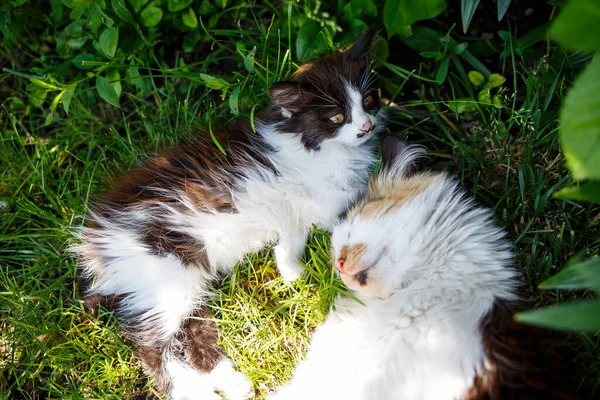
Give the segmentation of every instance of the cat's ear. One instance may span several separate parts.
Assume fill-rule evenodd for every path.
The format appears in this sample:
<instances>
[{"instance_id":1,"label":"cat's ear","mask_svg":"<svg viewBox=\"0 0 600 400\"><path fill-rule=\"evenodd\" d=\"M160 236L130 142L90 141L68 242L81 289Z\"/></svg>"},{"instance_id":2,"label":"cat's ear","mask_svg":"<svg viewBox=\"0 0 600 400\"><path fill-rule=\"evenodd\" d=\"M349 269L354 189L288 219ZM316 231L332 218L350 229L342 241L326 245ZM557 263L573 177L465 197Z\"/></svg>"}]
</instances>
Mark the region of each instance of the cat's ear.
<instances>
[{"instance_id":1,"label":"cat's ear","mask_svg":"<svg viewBox=\"0 0 600 400\"><path fill-rule=\"evenodd\" d=\"M416 173L419 159L427 156L424 147L417 145L410 145L396 136L388 136L383 139L381 144L382 164L382 173L392 177L408 177Z\"/></svg>"},{"instance_id":2,"label":"cat's ear","mask_svg":"<svg viewBox=\"0 0 600 400\"><path fill-rule=\"evenodd\" d=\"M373 57L373 42L375 37L377 33L377 30L373 28L370 28L362 34L356 41L351 48L344 53L344 57L349 60L352 61L371 60Z\"/></svg>"},{"instance_id":3,"label":"cat's ear","mask_svg":"<svg viewBox=\"0 0 600 400\"><path fill-rule=\"evenodd\" d=\"M298 82L290 81L286 81L273 84L270 88L271 101L271 105L280 110L281 113L284 118L291 118L294 113L298 111L300 105L303 104L308 94L306 88L303 87L304 85Z\"/></svg>"}]
</instances>

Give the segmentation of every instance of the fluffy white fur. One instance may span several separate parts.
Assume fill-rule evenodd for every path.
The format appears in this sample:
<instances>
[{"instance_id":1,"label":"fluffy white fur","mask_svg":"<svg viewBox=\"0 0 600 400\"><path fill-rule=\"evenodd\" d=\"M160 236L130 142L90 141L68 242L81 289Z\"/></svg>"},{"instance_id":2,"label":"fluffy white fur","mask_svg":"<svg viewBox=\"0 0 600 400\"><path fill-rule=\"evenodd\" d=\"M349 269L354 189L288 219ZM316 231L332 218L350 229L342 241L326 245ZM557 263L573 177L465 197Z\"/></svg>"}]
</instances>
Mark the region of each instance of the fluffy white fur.
<instances>
[{"instance_id":1,"label":"fluffy white fur","mask_svg":"<svg viewBox=\"0 0 600 400\"><path fill-rule=\"evenodd\" d=\"M169 193L179 201L175 207L165 203L154 204L162 209L161 219L204 243L211 269L185 267L176 257L159 257L151 254L134 231L149 215L142 209L125 211L119 217L119 225L96 215L95 220L102 229L83 228L81 235L84 244L75 249L80 255L93 254L89 259L82 259L83 274L96 279L87 294L111 295L127 293L121 312L128 321L135 320L142 331L158 332L158 337L140 338L140 343L166 340L180 330L182 322L206 297L210 282L217 272L228 273L247 253L259 250L266 245L277 242L275 249L276 262L283 278L294 281L302 272L298 260L303 252L306 237L313 223L325 229L331 229L337 217L365 187L374 158L373 138L383 126L381 111L376 117L363 112L361 99L355 100L352 113L356 120L342 128L337 137L323 141L319 151L309 151L302 144L298 135L277 131L277 125L266 125L256 120L257 133L276 151L266 155L279 173L258 165L249 166L248 177L238 181L232 192L237 212L233 214L202 211L183 193ZM176 399L196 398L195 393L201 382L206 387L218 387L232 399L243 398L244 392L225 387L227 380L221 379L219 385L213 381L214 374L202 375L177 361L164 360L173 385L171 396ZM368 119L376 128L364 137L357 137L360 128ZM219 371L230 369L229 375L237 374L229 362ZM240 387L234 378L230 384ZM122 229L123 224L132 228Z\"/></svg>"},{"instance_id":2,"label":"fluffy white fur","mask_svg":"<svg viewBox=\"0 0 600 400\"><path fill-rule=\"evenodd\" d=\"M332 239L334 255L338 258L342 247L363 242L368 249L360 260L369 267L367 281L363 286L350 277L340 274L359 302L347 297L338 297L325 323L319 327L314 335L308 355L299 365L290 384L273 396L273 400L309 399L380 400L445 400L460 399L486 361L478 328L480 320L491 308L496 299L514 299L515 273L510 267L511 255L502 231L493 223L490 211L475 207L455 182L440 174L426 189L410 199L399 208L365 216L359 213L352 221L344 220L334 228ZM395 165L382 173L373 186L391 185L406 178L403 172L417 153L413 147L399 157Z\"/></svg>"}]
</instances>

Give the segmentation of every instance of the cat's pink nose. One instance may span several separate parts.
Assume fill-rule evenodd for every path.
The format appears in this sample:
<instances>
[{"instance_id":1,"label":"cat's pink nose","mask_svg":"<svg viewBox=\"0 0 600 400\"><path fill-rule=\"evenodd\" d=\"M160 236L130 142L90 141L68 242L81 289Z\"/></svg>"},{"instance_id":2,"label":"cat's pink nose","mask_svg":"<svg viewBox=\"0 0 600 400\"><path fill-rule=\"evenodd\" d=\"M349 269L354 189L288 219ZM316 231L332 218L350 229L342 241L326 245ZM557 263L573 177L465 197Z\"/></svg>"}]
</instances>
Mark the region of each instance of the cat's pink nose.
<instances>
[{"instance_id":1,"label":"cat's pink nose","mask_svg":"<svg viewBox=\"0 0 600 400\"><path fill-rule=\"evenodd\" d=\"M344 272L344 267L345 259L343 258L339 258L336 263L336 269L341 272Z\"/></svg>"},{"instance_id":2,"label":"cat's pink nose","mask_svg":"<svg viewBox=\"0 0 600 400\"><path fill-rule=\"evenodd\" d=\"M371 121L367 121L361 126L360 131L361 131L366 133L371 131L373 126L373 125Z\"/></svg>"}]
</instances>

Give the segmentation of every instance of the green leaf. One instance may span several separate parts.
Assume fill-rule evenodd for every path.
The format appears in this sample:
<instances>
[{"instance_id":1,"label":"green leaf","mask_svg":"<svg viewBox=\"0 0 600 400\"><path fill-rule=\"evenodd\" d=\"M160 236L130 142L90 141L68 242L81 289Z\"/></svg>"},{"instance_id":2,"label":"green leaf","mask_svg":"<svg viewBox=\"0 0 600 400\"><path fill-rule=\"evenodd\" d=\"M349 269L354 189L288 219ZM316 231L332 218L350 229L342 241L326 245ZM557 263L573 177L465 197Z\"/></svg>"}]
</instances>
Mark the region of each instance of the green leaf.
<instances>
[{"instance_id":1,"label":"green leaf","mask_svg":"<svg viewBox=\"0 0 600 400\"><path fill-rule=\"evenodd\" d=\"M409 0L388 0L385 4L383 15L384 23L388 32L388 37L397 34L404 36L409 36L412 32L411 26L413 23L421 20L434 18L442 12L446 7L446 0L423 0L419 1Z\"/></svg>"},{"instance_id":2,"label":"green leaf","mask_svg":"<svg viewBox=\"0 0 600 400\"><path fill-rule=\"evenodd\" d=\"M49 90L62 90L62 88L51 83L38 79L34 78L30 78L30 81L40 87Z\"/></svg>"},{"instance_id":3,"label":"green leaf","mask_svg":"<svg viewBox=\"0 0 600 400\"><path fill-rule=\"evenodd\" d=\"M560 139L568 167L576 180L593 179L600 179L600 56L596 56L583 72L578 76L568 94L561 109Z\"/></svg>"},{"instance_id":4,"label":"green leaf","mask_svg":"<svg viewBox=\"0 0 600 400\"><path fill-rule=\"evenodd\" d=\"M421 52L420 55L425 58L436 58L440 56L444 56L444 53L443 53L439 51L424 51L426 52Z\"/></svg>"},{"instance_id":5,"label":"green leaf","mask_svg":"<svg viewBox=\"0 0 600 400\"><path fill-rule=\"evenodd\" d=\"M254 46L253 49L244 56L244 66L247 71L251 73L254 71L254 62L256 51L256 46Z\"/></svg>"},{"instance_id":6,"label":"green leaf","mask_svg":"<svg viewBox=\"0 0 600 400\"><path fill-rule=\"evenodd\" d=\"M373 1L374 0L351 0L350 4L352 13L352 17L358 18L364 15L374 17L378 15L377 7Z\"/></svg>"},{"instance_id":7,"label":"green leaf","mask_svg":"<svg viewBox=\"0 0 600 400\"><path fill-rule=\"evenodd\" d=\"M175 12L180 11L188 7L194 1L192 0L169 0L168 3L168 10L171 12Z\"/></svg>"},{"instance_id":8,"label":"green leaf","mask_svg":"<svg viewBox=\"0 0 600 400\"><path fill-rule=\"evenodd\" d=\"M542 289L593 289L596 291L600 291L600 258L596 258L574 264L564 269L557 274L543 282L538 286Z\"/></svg>"},{"instance_id":9,"label":"green leaf","mask_svg":"<svg viewBox=\"0 0 600 400\"><path fill-rule=\"evenodd\" d=\"M83 62L86 61L96 61L96 57L92 54L84 53L86 54L80 54L74 57L71 61L71 62L76 68L81 69L92 69L95 67L92 65L84 65Z\"/></svg>"},{"instance_id":10,"label":"green leaf","mask_svg":"<svg viewBox=\"0 0 600 400\"><path fill-rule=\"evenodd\" d=\"M202 15L206 15L213 14L216 10L216 8L211 4L210 0L203 0L198 11Z\"/></svg>"},{"instance_id":11,"label":"green leaf","mask_svg":"<svg viewBox=\"0 0 600 400\"><path fill-rule=\"evenodd\" d=\"M228 82L219 77L214 77L210 75L202 73L200 73L200 77L205 83L208 88L219 90L217 89L222 89L229 86Z\"/></svg>"},{"instance_id":12,"label":"green leaf","mask_svg":"<svg viewBox=\"0 0 600 400\"><path fill-rule=\"evenodd\" d=\"M140 91L143 95L148 89L146 83L139 73L139 68L135 64L134 60L132 59L129 67L127 71L128 81L132 82Z\"/></svg>"},{"instance_id":13,"label":"green leaf","mask_svg":"<svg viewBox=\"0 0 600 400\"><path fill-rule=\"evenodd\" d=\"M44 126L47 126L51 124L53 120L54 114L53 112L50 112L45 119Z\"/></svg>"},{"instance_id":14,"label":"green leaf","mask_svg":"<svg viewBox=\"0 0 600 400\"><path fill-rule=\"evenodd\" d=\"M237 118L239 115L239 97L240 87L236 86L233 91L229 98L229 102L228 103L231 111Z\"/></svg>"},{"instance_id":15,"label":"green leaf","mask_svg":"<svg viewBox=\"0 0 600 400\"><path fill-rule=\"evenodd\" d=\"M161 8L151 6L146 8L141 12L140 16L142 20L142 24L147 28L151 28L157 25L161 20L163 16L163 12Z\"/></svg>"},{"instance_id":16,"label":"green leaf","mask_svg":"<svg viewBox=\"0 0 600 400\"><path fill-rule=\"evenodd\" d=\"M596 0L570 0L555 20L550 29L550 33L553 38L564 47L574 50L580 50L595 51L600 50L600 9L600 1Z\"/></svg>"},{"instance_id":17,"label":"green leaf","mask_svg":"<svg viewBox=\"0 0 600 400\"><path fill-rule=\"evenodd\" d=\"M485 104L492 104L490 89L482 89L478 94L478 101L479 101Z\"/></svg>"},{"instance_id":18,"label":"green leaf","mask_svg":"<svg viewBox=\"0 0 600 400\"><path fill-rule=\"evenodd\" d=\"M119 97L112 86L107 80L107 79L99 75L96 80L96 89L101 97L110 104L116 107L120 107Z\"/></svg>"},{"instance_id":19,"label":"green leaf","mask_svg":"<svg viewBox=\"0 0 600 400\"><path fill-rule=\"evenodd\" d=\"M133 25L135 22L133 17L127 8L124 2L124 0L111 0L111 4L114 11L120 19Z\"/></svg>"},{"instance_id":20,"label":"green leaf","mask_svg":"<svg viewBox=\"0 0 600 400\"><path fill-rule=\"evenodd\" d=\"M90 8L87 21L87 25L92 33L96 34L99 28L102 24L102 13L100 7L98 3L93 3Z\"/></svg>"},{"instance_id":21,"label":"green leaf","mask_svg":"<svg viewBox=\"0 0 600 400\"><path fill-rule=\"evenodd\" d=\"M106 28L102 33L99 38L99 43L100 47L104 53L107 57L112 59L115 55L117 48L119 36L119 32L118 29L110 27L112 28Z\"/></svg>"},{"instance_id":22,"label":"green leaf","mask_svg":"<svg viewBox=\"0 0 600 400\"><path fill-rule=\"evenodd\" d=\"M448 102L447 107L452 111L459 114L466 112L471 112L476 111L477 107L473 100L468 98L460 99L454 101Z\"/></svg>"},{"instance_id":23,"label":"green leaf","mask_svg":"<svg viewBox=\"0 0 600 400\"><path fill-rule=\"evenodd\" d=\"M459 55L465 52L468 46L468 43L464 42L464 43L457 44L454 49L453 52L455 55Z\"/></svg>"},{"instance_id":24,"label":"green leaf","mask_svg":"<svg viewBox=\"0 0 600 400\"><path fill-rule=\"evenodd\" d=\"M65 92L66 91L60 91L55 97L51 103L51 104L49 108L50 111L54 111Z\"/></svg>"},{"instance_id":25,"label":"green leaf","mask_svg":"<svg viewBox=\"0 0 600 400\"><path fill-rule=\"evenodd\" d=\"M498 87L505 83L506 79L506 78L501 75L497 73L496 73L489 75L488 81L489 85L493 88Z\"/></svg>"},{"instance_id":26,"label":"green leaf","mask_svg":"<svg viewBox=\"0 0 600 400\"><path fill-rule=\"evenodd\" d=\"M106 78L111 85L115 91L116 95L120 98L122 91L122 85L120 80L121 78L119 71L115 69L112 69L107 73Z\"/></svg>"},{"instance_id":27,"label":"green leaf","mask_svg":"<svg viewBox=\"0 0 600 400\"><path fill-rule=\"evenodd\" d=\"M129 2L132 6L135 13L139 13L143 6L147 4L149 0L129 0Z\"/></svg>"},{"instance_id":28,"label":"green leaf","mask_svg":"<svg viewBox=\"0 0 600 400\"><path fill-rule=\"evenodd\" d=\"M215 4L221 8L221 9L225 9L227 5L228 1L229 0L215 0Z\"/></svg>"},{"instance_id":29,"label":"green leaf","mask_svg":"<svg viewBox=\"0 0 600 400\"><path fill-rule=\"evenodd\" d=\"M32 106L38 108L42 106L47 96L48 92L49 91L43 90L39 90L32 93L30 102Z\"/></svg>"},{"instance_id":30,"label":"green leaf","mask_svg":"<svg viewBox=\"0 0 600 400\"><path fill-rule=\"evenodd\" d=\"M587 181L589 182L584 182L577 185L564 188L554 194L554 197L565 200L586 201L595 203L600 205L600 182L596 181Z\"/></svg>"},{"instance_id":31,"label":"green leaf","mask_svg":"<svg viewBox=\"0 0 600 400\"><path fill-rule=\"evenodd\" d=\"M436 73L436 77L435 79L437 84L440 85L445 81L448 72L449 64L450 59L447 56L440 64Z\"/></svg>"},{"instance_id":32,"label":"green leaf","mask_svg":"<svg viewBox=\"0 0 600 400\"><path fill-rule=\"evenodd\" d=\"M470 82L476 87L481 86L486 82L485 78L480 72L476 71L472 70L474 71L469 71L468 76Z\"/></svg>"},{"instance_id":33,"label":"green leaf","mask_svg":"<svg viewBox=\"0 0 600 400\"><path fill-rule=\"evenodd\" d=\"M195 13L191 7L189 9L182 14L182 20L183 24L189 28L193 29L197 27L198 25L198 19Z\"/></svg>"},{"instance_id":34,"label":"green leaf","mask_svg":"<svg viewBox=\"0 0 600 400\"><path fill-rule=\"evenodd\" d=\"M328 30L317 22L308 18L300 28L296 40L296 57L301 62L306 62L321 54L329 49L329 42L331 38Z\"/></svg>"},{"instance_id":35,"label":"green leaf","mask_svg":"<svg viewBox=\"0 0 600 400\"><path fill-rule=\"evenodd\" d=\"M467 31L473 16L479 4L480 0L461 0L461 13L462 19L463 33L467 33Z\"/></svg>"},{"instance_id":36,"label":"green leaf","mask_svg":"<svg viewBox=\"0 0 600 400\"><path fill-rule=\"evenodd\" d=\"M508 8L511 3L511 0L498 0L497 4L498 16L498 21L501 21L505 14Z\"/></svg>"},{"instance_id":37,"label":"green leaf","mask_svg":"<svg viewBox=\"0 0 600 400\"><path fill-rule=\"evenodd\" d=\"M522 312L515 315L515 321L532 325L549 327L562 330L577 332L594 332L600 330L600 300L584 300L571 303L568 303L548 308L544 308Z\"/></svg>"},{"instance_id":38,"label":"green leaf","mask_svg":"<svg viewBox=\"0 0 600 400\"><path fill-rule=\"evenodd\" d=\"M75 91L76 86L74 86L65 91L64 95L62 96L61 103L62 104L66 114L68 115L68 113L71 101Z\"/></svg>"}]
</instances>

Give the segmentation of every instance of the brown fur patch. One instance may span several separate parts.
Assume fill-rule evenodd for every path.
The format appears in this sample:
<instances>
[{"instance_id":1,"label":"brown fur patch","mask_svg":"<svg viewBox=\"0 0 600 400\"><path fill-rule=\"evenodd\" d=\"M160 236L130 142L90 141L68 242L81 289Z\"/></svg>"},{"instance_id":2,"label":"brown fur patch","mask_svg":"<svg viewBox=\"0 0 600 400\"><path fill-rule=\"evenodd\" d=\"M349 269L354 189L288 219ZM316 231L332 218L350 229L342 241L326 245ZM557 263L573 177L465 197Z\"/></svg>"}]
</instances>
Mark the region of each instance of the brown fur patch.
<instances>
[{"instance_id":1,"label":"brown fur patch","mask_svg":"<svg viewBox=\"0 0 600 400\"><path fill-rule=\"evenodd\" d=\"M350 222L359 215L364 218L372 218L386 214L395 210L401 207L409 200L420 193L424 191L434 182L440 178L440 174L424 173L402 180L397 180L390 182L378 177L371 178L366 194L365 198L350 210L347 217Z\"/></svg>"},{"instance_id":2,"label":"brown fur patch","mask_svg":"<svg viewBox=\"0 0 600 400\"><path fill-rule=\"evenodd\" d=\"M555 349L556 343L549 339L548 332L517 323L513 319L515 308L512 304L502 301L497 301L480 326L484 348L489 367L483 370L476 378L472 386L464 396L464 400L502 400L575 399L574 388L569 381L570 374L561 355Z\"/></svg>"},{"instance_id":3,"label":"brown fur patch","mask_svg":"<svg viewBox=\"0 0 600 400\"><path fill-rule=\"evenodd\" d=\"M218 329L214 321L210 320L211 314L205 309L200 309L195 311L191 318L187 320L185 325L186 339L185 343L186 347L186 357L189 364L199 371L206 373L210 372L217 364L223 356L223 352L221 348L218 344L218 337L219 339Z\"/></svg>"}]
</instances>

